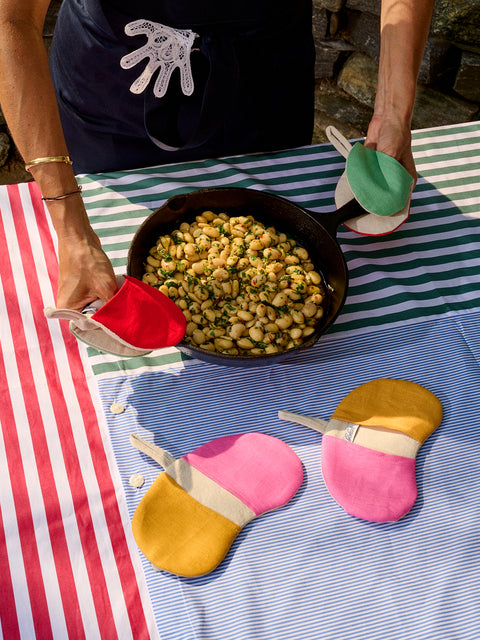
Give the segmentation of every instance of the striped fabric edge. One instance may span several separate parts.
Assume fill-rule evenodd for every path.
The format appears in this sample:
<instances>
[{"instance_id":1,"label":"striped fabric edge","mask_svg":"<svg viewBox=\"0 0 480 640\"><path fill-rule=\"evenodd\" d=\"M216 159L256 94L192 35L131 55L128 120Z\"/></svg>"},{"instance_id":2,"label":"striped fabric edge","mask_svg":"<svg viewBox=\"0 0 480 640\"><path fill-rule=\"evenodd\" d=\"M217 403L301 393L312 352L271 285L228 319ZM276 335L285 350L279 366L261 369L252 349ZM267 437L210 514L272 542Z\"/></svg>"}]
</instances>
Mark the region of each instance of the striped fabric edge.
<instances>
[{"instance_id":1,"label":"striped fabric edge","mask_svg":"<svg viewBox=\"0 0 480 640\"><path fill-rule=\"evenodd\" d=\"M2 593L7 594L6 603L2 601L2 632L9 638L157 638L145 585L136 586L141 573L136 547L129 540L130 529L124 506L118 505L122 494L118 477L113 477L116 467L110 449L105 444L108 439L90 366L80 356L76 340L61 323L50 324L43 315L43 307L52 304L57 267L51 227L36 185L30 183L3 188L1 194L0 244L2 248L0 313L2 317L0 375L5 382L1 388L0 419L2 426L0 457L8 473L1 490L4 546L0 559L3 572Z\"/></svg>"},{"instance_id":2,"label":"striped fabric edge","mask_svg":"<svg viewBox=\"0 0 480 640\"><path fill-rule=\"evenodd\" d=\"M413 196L410 220L392 235L378 238L365 238L342 228L338 230L337 237L348 265L349 287L344 309L328 333L335 334L346 331L368 332L380 328L456 312L461 313L480 306L479 273L476 248L480 210L480 174L476 171L480 138L480 122L413 131L413 149L420 176ZM137 227L152 210L173 195L208 186L240 186L269 191L287 198L314 212L331 211L336 181L344 167L344 161L329 143L276 153L178 164L98 176L83 176L85 202L93 226L99 235L117 273L124 273L129 244ZM176 350L157 352L146 358L136 359L132 362L111 358L89 349L93 370L98 375L112 375L117 371L155 367L184 366L187 359ZM462 269L461 278L464 287L459 291L455 277L448 279L448 271L454 276L457 268Z\"/></svg>"}]
</instances>

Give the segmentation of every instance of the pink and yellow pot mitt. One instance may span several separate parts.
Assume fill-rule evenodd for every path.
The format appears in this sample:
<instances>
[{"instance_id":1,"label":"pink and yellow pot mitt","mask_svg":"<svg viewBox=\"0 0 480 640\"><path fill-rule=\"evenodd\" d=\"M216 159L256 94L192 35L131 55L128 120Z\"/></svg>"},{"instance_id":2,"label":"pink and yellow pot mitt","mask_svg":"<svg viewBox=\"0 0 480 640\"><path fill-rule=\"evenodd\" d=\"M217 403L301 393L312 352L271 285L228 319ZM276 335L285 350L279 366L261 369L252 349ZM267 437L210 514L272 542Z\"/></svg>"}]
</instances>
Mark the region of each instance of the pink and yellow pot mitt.
<instances>
[{"instance_id":1,"label":"pink and yellow pot mitt","mask_svg":"<svg viewBox=\"0 0 480 640\"><path fill-rule=\"evenodd\" d=\"M437 397L421 385L406 380L388 379L376 379L356 387L341 401L329 421L325 421L284 411L279 412L280 418L309 426L323 433L321 453L321 469L327 489L336 502L353 516L373 522L391 522L399 520L411 510L417 498L416 468L416 455L421 445L439 425L442 419L442 406Z\"/></svg>"},{"instance_id":2,"label":"pink and yellow pot mitt","mask_svg":"<svg viewBox=\"0 0 480 640\"><path fill-rule=\"evenodd\" d=\"M300 460L290 447L279 439L260 433L247 433L220 437L205 444L178 459L173 458L169 453L132 434L131 442L138 449L158 462L164 469L144 495L132 517L132 530L139 548L152 564L165 571L185 577L194 577L208 574L222 561L236 537L247 523L264 513L284 505L295 495L303 480L303 468Z\"/></svg>"},{"instance_id":3,"label":"pink and yellow pot mitt","mask_svg":"<svg viewBox=\"0 0 480 640\"><path fill-rule=\"evenodd\" d=\"M81 312L65 309L45 308L44 313L48 319L68 319L70 331L81 341L103 352L126 357L141 356L149 353L153 350L177 345L183 338L187 327L184 315L174 302L158 290L130 276L121 276L117 278L118 292L106 303L99 301L92 303L92 307Z\"/></svg>"}]
</instances>

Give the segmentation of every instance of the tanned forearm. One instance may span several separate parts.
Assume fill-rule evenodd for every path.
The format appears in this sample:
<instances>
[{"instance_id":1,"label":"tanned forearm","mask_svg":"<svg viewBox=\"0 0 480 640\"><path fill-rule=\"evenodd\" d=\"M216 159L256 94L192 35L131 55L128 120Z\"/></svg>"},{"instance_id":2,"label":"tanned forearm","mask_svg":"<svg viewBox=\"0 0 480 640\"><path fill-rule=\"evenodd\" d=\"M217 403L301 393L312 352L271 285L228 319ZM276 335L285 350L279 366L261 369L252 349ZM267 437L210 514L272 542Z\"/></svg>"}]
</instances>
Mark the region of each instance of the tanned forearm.
<instances>
[{"instance_id":1,"label":"tanned forearm","mask_svg":"<svg viewBox=\"0 0 480 640\"><path fill-rule=\"evenodd\" d=\"M51 156L68 156L42 34L45 16L50 0L0 0L0 103L13 138L25 161ZM80 309L95 298L107 300L115 293L116 285L112 267L89 223L81 195L77 192L64 199L46 202L58 239L59 263L59 285L57 299L57 306ZM54 197L76 191L78 187L71 165L61 162L34 165L30 170L44 197Z\"/></svg>"},{"instance_id":2,"label":"tanned forearm","mask_svg":"<svg viewBox=\"0 0 480 640\"><path fill-rule=\"evenodd\" d=\"M368 129L365 145L392 156L404 165L416 181L417 175L411 148L411 124L415 100L418 73L429 30L434 0L382 0L381 21L381 42L377 89L373 116Z\"/></svg>"},{"instance_id":3,"label":"tanned forearm","mask_svg":"<svg viewBox=\"0 0 480 640\"><path fill-rule=\"evenodd\" d=\"M0 103L11 133L22 156L27 161L39 157L68 155L48 66L48 62L42 35L44 18L49 2L24 2L18 0L14 3L0 0ZM77 186L72 167L62 162L35 166L32 172L43 194L49 196L58 195L70 191ZM61 224L60 208L57 207L52 217L55 227ZM7 9L10 4L13 8Z\"/></svg>"},{"instance_id":4,"label":"tanned forearm","mask_svg":"<svg viewBox=\"0 0 480 640\"><path fill-rule=\"evenodd\" d=\"M381 45L378 80L376 110L382 113L396 113L397 116L409 121L413 111L417 78L429 30L434 0L383 0L381 14Z\"/></svg>"},{"instance_id":5,"label":"tanned forearm","mask_svg":"<svg viewBox=\"0 0 480 640\"><path fill-rule=\"evenodd\" d=\"M31 13L29 17L19 17L19 9L7 11L4 6L13 3L0 0L0 67L2 71L0 78L0 93L2 108L10 127L15 133L16 144L24 157L36 157L42 155L59 155L67 152L63 135L54 92L49 72L47 57L42 35L43 23L48 2L33 3L45 6L43 11L27 2L24 13ZM22 5L21 0L16 5Z\"/></svg>"}]
</instances>

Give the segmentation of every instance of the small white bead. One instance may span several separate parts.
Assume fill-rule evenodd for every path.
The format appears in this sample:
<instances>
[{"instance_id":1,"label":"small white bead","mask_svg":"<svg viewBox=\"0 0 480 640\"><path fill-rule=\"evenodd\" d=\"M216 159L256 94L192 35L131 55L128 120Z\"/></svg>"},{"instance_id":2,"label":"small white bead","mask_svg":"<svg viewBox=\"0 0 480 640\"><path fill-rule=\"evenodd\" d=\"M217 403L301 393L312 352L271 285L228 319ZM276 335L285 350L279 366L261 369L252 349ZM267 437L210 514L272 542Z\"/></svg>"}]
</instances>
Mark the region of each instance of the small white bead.
<instances>
[{"instance_id":1,"label":"small white bead","mask_svg":"<svg viewBox=\"0 0 480 640\"><path fill-rule=\"evenodd\" d=\"M110 409L111 413L115 414L119 414L124 413L125 409L124 405L119 402L114 402L110 405Z\"/></svg>"},{"instance_id":2,"label":"small white bead","mask_svg":"<svg viewBox=\"0 0 480 640\"><path fill-rule=\"evenodd\" d=\"M145 481L143 475L139 474L134 474L129 478L129 483L132 487L137 488L141 488L143 485Z\"/></svg>"}]
</instances>

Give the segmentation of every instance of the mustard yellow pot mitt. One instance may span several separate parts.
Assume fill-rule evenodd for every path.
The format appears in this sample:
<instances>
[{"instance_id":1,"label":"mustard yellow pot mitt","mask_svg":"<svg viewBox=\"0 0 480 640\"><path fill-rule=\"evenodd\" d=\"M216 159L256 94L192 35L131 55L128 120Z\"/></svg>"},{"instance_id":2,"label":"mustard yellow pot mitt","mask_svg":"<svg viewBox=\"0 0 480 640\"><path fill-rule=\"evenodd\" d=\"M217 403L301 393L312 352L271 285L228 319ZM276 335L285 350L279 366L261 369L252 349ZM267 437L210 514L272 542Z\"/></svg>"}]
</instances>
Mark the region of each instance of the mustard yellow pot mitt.
<instances>
[{"instance_id":1,"label":"mustard yellow pot mitt","mask_svg":"<svg viewBox=\"0 0 480 640\"><path fill-rule=\"evenodd\" d=\"M376 236L391 233L407 220L409 215L411 195L415 185L412 176L395 158L369 148L358 142L353 145L334 127L328 126L326 130L326 136L336 149L346 160L345 170L338 182L335 192L335 208L339 209L352 199L356 199L366 213L344 222L346 227L360 234Z\"/></svg>"},{"instance_id":2,"label":"mustard yellow pot mitt","mask_svg":"<svg viewBox=\"0 0 480 640\"><path fill-rule=\"evenodd\" d=\"M132 530L139 548L152 564L165 571L185 577L194 577L208 574L222 561L236 537L245 525L261 514L284 505L295 495L303 480L303 468L300 460L290 447L282 441L262 433L247 433L221 437L205 444L178 459L173 458L169 453L135 435L131 435L131 442L138 449L158 462L164 469L144 495L132 517Z\"/></svg>"},{"instance_id":3,"label":"mustard yellow pot mitt","mask_svg":"<svg viewBox=\"0 0 480 640\"><path fill-rule=\"evenodd\" d=\"M279 411L279 417L311 427L322 433L321 468L326 487L337 503L353 516L373 522L391 522L399 520L409 512L417 499L416 466L416 455L421 445L442 421L442 406L437 397L419 384L404 380L392 379L376 379L356 387L340 403L328 421L284 411Z\"/></svg>"}]
</instances>

